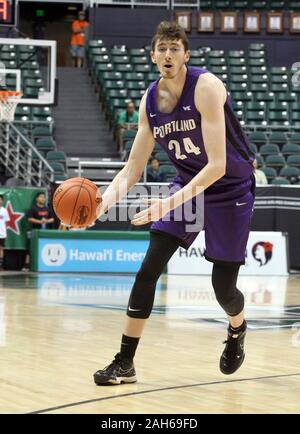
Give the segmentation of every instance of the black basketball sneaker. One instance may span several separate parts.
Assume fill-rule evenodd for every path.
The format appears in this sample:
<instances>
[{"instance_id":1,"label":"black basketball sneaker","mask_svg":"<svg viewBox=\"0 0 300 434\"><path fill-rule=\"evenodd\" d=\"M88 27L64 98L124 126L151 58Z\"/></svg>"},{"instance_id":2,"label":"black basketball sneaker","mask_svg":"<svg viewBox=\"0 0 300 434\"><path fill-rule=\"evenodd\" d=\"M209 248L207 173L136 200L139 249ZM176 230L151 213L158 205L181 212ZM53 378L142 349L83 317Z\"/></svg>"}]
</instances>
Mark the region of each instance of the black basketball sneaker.
<instances>
[{"instance_id":1,"label":"black basketball sneaker","mask_svg":"<svg viewBox=\"0 0 300 434\"><path fill-rule=\"evenodd\" d=\"M220 359L220 369L222 373L227 375L232 374L239 369L243 362L245 357L244 346L244 342L246 334L247 325L245 320L239 332L233 331L229 325L228 330L228 335L227 340L223 342L226 346L224 350Z\"/></svg>"},{"instance_id":2,"label":"black basketball sneaker","mask_svg":"<svg viewBox=\"0 0 300 434\"><path fill-rule=\"evenodd\" d=\"M126 359L121 359L120 353L115 354L115 358L110 365L109 365L102 370L97 371L94 375L94 382L98 385L108 385L110 384L115 385L123 383L133 383L137 381L137 379L133 361Z\"/></svg>"}]
</instances>

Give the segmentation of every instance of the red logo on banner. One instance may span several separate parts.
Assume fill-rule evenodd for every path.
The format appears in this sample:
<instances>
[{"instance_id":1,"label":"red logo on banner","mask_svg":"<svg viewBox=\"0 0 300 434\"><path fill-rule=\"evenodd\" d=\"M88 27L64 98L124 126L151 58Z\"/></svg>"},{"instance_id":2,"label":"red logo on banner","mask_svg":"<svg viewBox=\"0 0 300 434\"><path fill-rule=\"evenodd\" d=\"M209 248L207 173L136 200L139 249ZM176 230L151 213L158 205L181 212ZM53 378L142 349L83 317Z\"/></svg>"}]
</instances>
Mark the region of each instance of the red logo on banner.
<instances>
[{"instance_id":1,"label":"red logo on banner","mask_svg":"<svg viewBox=\"0 0 300 434\"><path fill-rule=\"evenodd\" d=\"M24 213L16 212L14 212L13 208L10 201L9 200L6 204L6 208L9 216L9 220L10 221L6 222L7 229L11 229L15 234L20 235L19 224L18 226L18 221L23 217Z\"/></svg>"},{"instance_id":2,"label":"red logo on banner","mask_svg":"<svg viewBox=\"0 0 300 434\"><path fill-rule=\"evenodd\" d=\"M265 265L269 262L272 257L273 251L273 244L269 242L265 242L261 241L262 242L257 242L252 248L252 254L255 260L259 262L261 267Z\"/></svg>"}]
</instances>

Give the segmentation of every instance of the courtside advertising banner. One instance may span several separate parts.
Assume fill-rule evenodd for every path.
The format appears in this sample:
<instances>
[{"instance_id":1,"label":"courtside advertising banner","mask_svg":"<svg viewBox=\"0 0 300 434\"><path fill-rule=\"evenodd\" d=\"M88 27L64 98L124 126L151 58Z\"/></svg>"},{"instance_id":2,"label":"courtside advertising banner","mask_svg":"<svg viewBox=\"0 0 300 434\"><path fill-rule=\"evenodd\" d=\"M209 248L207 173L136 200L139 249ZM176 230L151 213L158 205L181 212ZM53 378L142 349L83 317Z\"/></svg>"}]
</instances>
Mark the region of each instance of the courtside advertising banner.
<instances>
[{"instance_id":1,"label":"courtside advertising banner","mask_svg":"<svg viewBox=\"0 0 300 434\"><path fill-rule=\"evenodd\" d=\"M246 258L245 265L240 268L240 275L274 275L279 276L288 274L287 235L280 232L250 232L246 250ZM204 232L201 232L188 250L181 248L177 250L169 262L168 267L168 274L183 274L200 275L211 274L213 264L205 259L205 243Z\"/></svg>"},{"instance_id":2,"label":"courtside advertising banner","mask_svg":"<svg viewBox=\"0 0 300 434\"><path fill-rule=\"evenodd\" d=\"M38 271L69 272L137 272L144 258L148 245L148 240L111 240L62 239L41 238L38 242L38 249L39 253L38 260Z\"/></svg>"},{"instance_id":3,"label":"courtside advertising banner","mask_svg":"<svg viewBox=\"0 0 300 434\"><path fill-rule=\"evenodd\" d=\"M24 187L14 188L0 187L0 193L4 198L4 206L8 212L9 220L6 224L7 228L7 237L5 241L5 248L9 250L23 250L27 249L27 232L31 227L27 220L27 213L35 202L35 197L38 191L47 194L46 190L43 188L26 188Z\"/></svg>"}]
</instances>

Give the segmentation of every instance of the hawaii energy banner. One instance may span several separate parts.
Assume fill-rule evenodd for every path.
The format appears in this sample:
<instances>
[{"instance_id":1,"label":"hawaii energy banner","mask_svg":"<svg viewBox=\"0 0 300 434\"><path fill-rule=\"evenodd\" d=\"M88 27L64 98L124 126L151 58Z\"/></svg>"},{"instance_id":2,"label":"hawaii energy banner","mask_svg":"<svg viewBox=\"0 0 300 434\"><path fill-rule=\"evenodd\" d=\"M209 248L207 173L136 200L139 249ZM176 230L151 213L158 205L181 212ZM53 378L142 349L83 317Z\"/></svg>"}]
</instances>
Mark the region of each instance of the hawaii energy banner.
<instances>
[{"instance_id":1,"label":"hawaii energy banner","mask_svg":"<svg viewBox=\"0 0 300 434\"><path fill-rule=\"evenodd\" d=\"M15 249L22 250L27 249L27 231L30 230L30 225L27 221L26 214L31 208L35 201L36 193L40 191L46 193L45 189L41 188L27 188L23 187L13 188L4 188L0 188L0 195L3 195L4 201L3 206L7 209L10 220L6 223L7 229L7 237L5 243L5 249Z\"/></svg>"}]
</instances>

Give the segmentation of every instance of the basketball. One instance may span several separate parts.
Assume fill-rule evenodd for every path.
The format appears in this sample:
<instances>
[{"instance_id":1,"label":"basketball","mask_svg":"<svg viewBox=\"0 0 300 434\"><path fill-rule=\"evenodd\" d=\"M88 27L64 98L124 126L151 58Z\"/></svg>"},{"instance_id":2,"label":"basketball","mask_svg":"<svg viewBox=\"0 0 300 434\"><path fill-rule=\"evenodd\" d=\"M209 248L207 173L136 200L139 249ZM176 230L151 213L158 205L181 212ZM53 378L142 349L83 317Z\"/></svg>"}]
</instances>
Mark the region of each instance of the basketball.
<instances>
[{"instance_id":1,"label":"basketball","mask_svg":"<svg viewBox=\"0 0 300 434\"><path fill-rule=\"evenodd\" d=\"M93 223L96 218L96 211L97 207L102 201L97 185L88 179L77 177L75 178L71 178L62 183L56 190L53 199L53 207L54 211L63 224L78 228L82 228L88 226Z\"/></svg>"}]
</instances>

